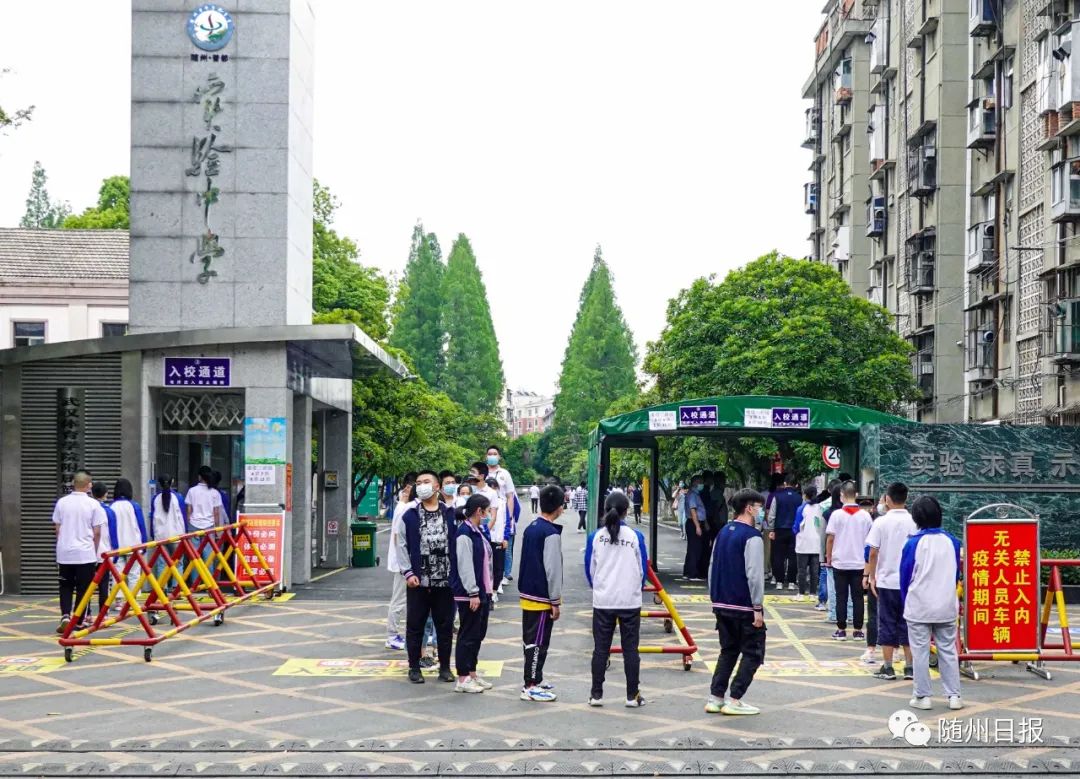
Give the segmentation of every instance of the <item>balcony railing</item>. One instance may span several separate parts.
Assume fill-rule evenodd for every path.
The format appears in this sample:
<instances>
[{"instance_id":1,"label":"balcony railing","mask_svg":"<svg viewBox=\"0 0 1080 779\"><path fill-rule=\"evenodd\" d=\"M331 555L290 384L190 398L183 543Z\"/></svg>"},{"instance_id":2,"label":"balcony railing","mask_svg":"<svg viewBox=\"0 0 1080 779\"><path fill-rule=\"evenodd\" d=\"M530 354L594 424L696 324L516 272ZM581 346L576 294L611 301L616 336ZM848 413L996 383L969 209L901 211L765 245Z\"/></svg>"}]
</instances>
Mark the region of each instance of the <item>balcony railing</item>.
<instances>
[{"instance_id":1,"label":"balcony railing","mask_svg":"<svg viewBox=\"0 0 1080 779\"><path fill-rule=\"evenodd\" d=\"M1080 363L1080 298L1066 298L1058 301L1051 306L1054 339L1052 361L1059 364L1070 363Z\"/></svg>"},{"instance_id":2,"label":"balcony railing","mask_svg":"<svg viewBox=\"0 0 1080 779\"><path fill-rule=\"evenodd\" d=\"M983 98L970 105L968 109L969 116L968 127L968 148L974 149L981 148L992 148L996 141L996 124L997 118L993 98Z\"/></svg>"},{"instance_id":3,"label":"balcony railing","mask_svg":"<svg viewBox=\"0 0 1080 779\"><path fill-rule=\"evenodd\" d=\"M994 10L993 0L970 0L969 27L969 32L972 37L979 37L991 35L997 28L998 24Z\"/></svg>"},{"instance_id":4,"label":"balcony railing","mask_svg":"<svg viewBox=\"0 0 1080 779\"><path fill-rule=\"evenodd\" d=\"M1052 220L1056 222L1065 221L1074 221L1080 219L1080 161L1073 160L1061 163L1053 167L1051 174L1051 196L1052 206L1051 210Z\"/></svg>"},{"instance_id":5,"label":"balcony railing","mask_svg":"<svg viewBox=\"0 0 1080 779\"><path fill-rule=\"evenodd\" d=\"M970 273L991 267L995 264L994 233L995 227L993 221L985 221L972 226L968 231L968 244L967 261L965 270Z\"/></svg>"},{"instance_id":6,"label":"balcony railing","mask_svg":"<svg viewBox=\"0 0 1080 779\"><path fill-rule=\"evenodd\" d=\"M806 133L805 138L802 144L803 147L813 149L817 147L820 134L821 116L819 111L816 107L807 109L806 114Z\"/></svg>"}]
</instances>

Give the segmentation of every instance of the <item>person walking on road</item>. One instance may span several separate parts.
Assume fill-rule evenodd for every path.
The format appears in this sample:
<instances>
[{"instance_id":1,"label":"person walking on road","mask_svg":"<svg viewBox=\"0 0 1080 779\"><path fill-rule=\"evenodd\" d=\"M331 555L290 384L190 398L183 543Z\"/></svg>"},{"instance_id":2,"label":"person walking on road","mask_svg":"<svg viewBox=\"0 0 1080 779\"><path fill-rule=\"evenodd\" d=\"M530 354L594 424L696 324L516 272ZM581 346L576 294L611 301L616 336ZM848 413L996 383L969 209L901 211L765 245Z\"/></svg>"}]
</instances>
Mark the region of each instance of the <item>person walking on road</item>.
<instances>
[{"instance_id":1,"label":"person walking on road","mask_svg":"<svg viewBox=\"0 0 1080 779\"><path fill-rule=\"evenodd\" d=\"M941 529L943 512L937 500L930 496L920 496L911 506L911 515L919 531L907 541L902 549L899 576L904 618L907 624L914 671L913 696L908 704L913 708L927 711L932 708L929 660L930 641L932 636L937 649L938 669L949 710L963 709L961 696L956 634L958 611L956 588L962 570L960 561L961 541Z\"/></svg>"},{"instance_id":2,"label":"person walking on road","mask_svg":"<svg viewBox=\"0 0 1080 779\"><path fill-rule=\"evenodd\" d=\"M493 595L491 608L495 608L503 591L501 572L504 571L506 555L513 527L509 517L507 504L499 495L497 491L497 480L490 476L487 483L489 489L482 494L489 499L490 508L486 515L491 518L488 525L489 539L493 556L493 570L499 572L500 576Z\"/></svg>"},{"instance_id":3,"label":"person walking on road","mask_svg":"<svg viewBox=\"0 0 1080 779\"><path fill-rule=\"evenodd\" d=\"M116 517L106 500L109 489L104 481L93 481L91 488L91 495L102 507L106 514L107 524L102 529L97 550L97 557L100 561L103 554L108 552L113 548L110 543L110 535L109 528L116 526ZM108 606L108 597L112 588L112 575L105 571L97 587L99 613L106 613ZM91 615L85 612L82 619L83 622L88 621Z\"/></svg>"},{"instance_id":4,"label":"person walking on road","mask_svg":"<svg viewBox=\"0 0 1080 779\"><path fill-rule=\"evenodd\" d=\"M500 497L505 501L510 530L503 572L503 583L513 582L512 570L514 549L514 540L516 533L516 524L521 512L520 502L517 497L515 486L512 476L508 470L500 466L501 460L501 449L493 445L488 447L486 454L486 463L488 471L483 478L493 477L498 481Z\"/></svg>"},{"instance_id":5,"label":"person walking on road","mask_svg":"<svg viewBox=\"0 0 1080 779\"><path fill-rule=\"evenodd\" d=\"M774 580L778 590L797 590L797 555L795 547L795 535L793 531L797 511L802 503L802 498L798 490L793 487L789 476L785 473L782 477L782 486L774 492L772 505L773 517L772 529L769 534L771 542L771 562Z\"/></svg>"},{"instance_id":6,"label":"person walking on road","mask_svg":"<svg viewBox=\"0 0 1080 779\"><path fill-rule=\"evenodd\" d=\"M158 492L151 502L148 531L151 538L156 541L163 542L163 550L171 557L175 556L177 543L167 543L167 540L188 532L186 521L187 514L182 495L173 488L172 476L160 474L157 479ZM162 555L155 565L155 574L164 587L164 581L160 578L167 564Z\"/></svg>"},{"instance_id":7,"label":"person walking on road","mask_svg":"<svg viewBox=\"0 0 1080 779\"><path fill-rule=\"evenodd\" d=\"M482 531L482 522L492 506L485 495L473 495L461 511L462 517L457 527L455 545L456 565L452 573L451 584L458 611L459 625L455 658L457 675L457 683L453 691L460 693L482 693L493 686L477 674L477 666L480 649L487 632L493 588L492 550L490 542Z\"/></svg>"},{"instance_id":8,"label":"person walking on road","mask_svg":"<svg viewBox=\"0 0 1080 779\"><path fill-rule=\"evenodd\" d=\"M853 481L846 481L840 488L843 505L831 515L826 528L827 539L826 564L832 569L836 591L836 630L832 638L839 641L847 641L847 610L850 596L855 640L864 640L864 594L862 584L865 565L865 544L872 522L870 515L856 503L856 487Z\"/></svg>"},{"instance_id":9,"label":"person walking on road","mask_svg":"<svg viewBox=\"0 0 1080 779\"><path fill-rule=\"evenodd\" d=\"M585 532L587 528L587 519L589 496L586 482L582 481L577 489L573 492L572 499L573 508L578 514L579 519L577 527L577 533Z\"/></svg>"},{"instance_id":10,"label":"person walking on road","mask_svg":"<svg viewBox=\"0 0 1080 779\"><path fill-rule=\"evenodd\" d=\"M909 537L919 531L906 507L908 487L900 481L888 486L884 499L884 513L872 526L866 542L870 549L868 567L870 591L877 597L878 640L883 656L883 664L874 677L885 680L895 680L896 676L893 666L894 648L901 647L905 656L904 679L913 679L912 655L908 640L907 625L903 618L899 574L902 551Z\"/></svg>"},{"instance_id":11,"label":"person walking on road","mask_svg":"<svg viewBox=\"0 0 1080 779\"><path fill-rule=\"evenodd\" d=\"M518 586L522 613L522 628L524 659L524 681L520 696L521 700L533 702L554 702L558 696L549 689L544 688L543 672L554 623L560 616L563 573L561 538L562 528L557 522L563 511L563 492L558 486L550 485L540 491L540 514L524 531L522 544Z\"/></svg>"},{"instance_id":12,"label":"person walking on road","mask_svg":"<svg viewBox=\"0 0 1080 779\"><path fill-rule=\"evenodd\" d=\"M72 492L58 499L54 507L52 518L56 533L56 557L59 575L59 592L61 619L56 632L62 634L69 628L73 606L78 604L90 586L96 572L99 558L98 551L102 533L106 531L107 519L105 511L101 504L90 496L92 480L88 472L81 470L74 474Z\"/></svg>"},{"instance_id":13,"label":"person walking on road","mask_svg":"<svg viewBox=\"0 0 1080 779\"><path fill-rule=\"evenodd\" d=\"M679 525L680 535L680 540L686 540L686 517L685 502L686 490L682 482L679 482L672 495L672 512L675 516Z\"/></svg>"},{"instance_id":14,"label":"person walking on road","mask_svg":"<svg viewBox=\"0 0 1080 779\"><path fill-rule=\"evenodd\" d=\"M453 683L456 679L450 668L453 637L454 605L451 581L457 560L451 550L455 547L455 517L453 508L445 505L440 499L437 473L423 470L418 476L415 489L418 502L407 509L403 515L404 535L399 541L399 555L403 568L402 575L407 583L406 630L405 638L409 665L409 682L424 683L420 661L424 629L429 615L433 621L436 634L440 681Z\"/></svg>"},{"instance_id":15,"label":"person walking on road","mask_svg":"<svg viewBox=\"0 0 1080 779\"><path fill-rule=\"evenodd\" d=\"M744 696L765 656L766 632L763 616L765 561L762 536L756 528L755 517L766 499L754 490L744 489L732 496L732 507L737 518L724 526L714 546L710 579L710 592L721 648L705 709L706 713L721 713L727 715L757 715L760 710L744 701ZM729 683L737 663L738 668L733 682Z\"/></svg>"},{"instance_id":16,"label":"person walking on road","mask_svg":"<svg viewBox=\"0 0 1080 779\"><path fill-rule=\"evenodd\" d=\"M529 491L531 506L531 512L534 516L538 513L539 507L539 496L540 490L538 485L534 484L530 487Z\"/></svg>"},{"instance_id":17,"label":"person walking on road","mask_svg":"<svg viewBox=\"0 0 1080 779\"><path fill-rule=\"evenodd\" d=\"M133 487L129 479L121 478L114 485L111 508L112 514L108 525L110 546L111 550L123 549L140 545L149 541L144 515L141 506L133 499ZM133 562L126 575L126 582L133 595L137 597L136 586L143 573L142 567ZM131 559L132 555L121 555L114 561L121 574Z\"/></svg>"},{"instance_id":18,"label":"person walking on road","mask_svg":"<svg viewBox=\"0 0 1080 779\"><path fill-rule=\"evenodd\" d=\"M644 537L641 532L626 526L625 521L629 503L625 495L614 493L606 499L602 527L589 535L585 551L585 569L587 581L592 589L593 612L592 629L594 641L591 670L592 683L589 706L603 706L603 687L615 628L618 623L626 680L625 707L638 709L646 703L639 690L640 662L639 643L643 587L646 581L649 562Z\"/></svg>"},{"instance_id":19,"label":"person walking on road","mask_svg":"<svg viewBox=\"0 0 1080 779\"><path fill-rule=\"evenodd\" d=\"M401 574L404 569L404 559L399 552L404 536L403 518L406 511L416 503L415 488L416 473L409 473L404 477L402 488L398 491L397 498L391 517L390 537L387 555L387 569L393 576L393 589L388 607L386 648L401 651L405 649L404 618L407 599L406 595L407 587L405 579Z\"/></svg>"},{"instance_id":20,"label":"person walking on road","mask_svg":"<svg viewBox=\"0 0 1080 779\"><path fill-rule=\"evenodd\" d=\"M641 525L641 520L643 501L643 491L640 485L635 484L631 488L630 493L630 497L633 507L635 523Z\"/></svg>"},{"instance_id":21,"label":"person walking on road","mask_svg":"<svg viewBox=\"0 0 1080 779\"><path fill-rule=\"evenodd\" d=\"M706 509L701 496L703 488L703 476L696 475L691 478L690 489L686 496L686 537L687 543L683 574L684 578L691 581L700 581L705 579L705 573L708 569L709 559L706 554L708 534Z\"/></svg>"},{"instance_id":22,"label":"person walking on road","mask_svg":"<svg viewBox=\"0 0 1080 779\"><path fill-rule=\"evenodd\" d=\"M797 558L799 597L804 600L810 600L817 592L819 580L820 549L823 532L823 521L820 507L813 502L817 495L817 489L811 485L803 490L803 503L798 509L792 531L795 537L795 551Z\"/></svg>"}]
</instances>

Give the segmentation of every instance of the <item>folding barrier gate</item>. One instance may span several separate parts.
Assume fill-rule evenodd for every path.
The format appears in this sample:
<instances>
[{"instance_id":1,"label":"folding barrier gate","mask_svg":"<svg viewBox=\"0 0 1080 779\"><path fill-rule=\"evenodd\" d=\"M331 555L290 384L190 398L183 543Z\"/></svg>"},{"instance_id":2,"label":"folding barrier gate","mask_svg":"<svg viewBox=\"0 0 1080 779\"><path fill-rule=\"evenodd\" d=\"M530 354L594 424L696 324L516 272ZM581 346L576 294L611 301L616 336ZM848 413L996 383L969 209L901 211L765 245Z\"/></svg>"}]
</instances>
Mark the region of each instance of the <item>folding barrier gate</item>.
<instances>
[{"instance_id":1,"label":"folding barrier gate","mask_svg":"<svg viewBox=\"0 0 1080 779\"><path fill-rule=\"evenodd\" d=\"M686 645L639 646L639 653L648 654L657 653L682 655L684 671L692 670L693 656L698 650L695 642L683 621L674 603L663 587L650 561L648 571L649 584L643 588L643 592L654 593L654 603L666 607L663 611L652 611L642 610L641 617L663 619L665 632L670 633L677 627ZM622 654L622 646L613 646L610 650L610 654Z\"/></svg>"},{"instance_id":2,"label":"folding barrier gate","mask_svg":"<svg viewBox=\"0 0 1080 779\"><path fill-rule=\"evenodd\" d=\"M235 523L105 553L90 587L83 593L59 642L69 663L73 660L73 648L77 646L143 646L145 661L150 662L153 646L211 618L215 626L223 623L226 609L263 594L272 599L281 585L248 530L244 520ZM146 636L105 638L92 636L131 617L136 617ZM81 625L88 610L107 576L112 583L104 604L88 626ZM159 612L164 612L172 622L173 628L162 632L155 631ZM116 617L108 617L109 610L119 600L123 602ZM180 616L180 611L191 611L193 617L185 623ZM130 587L127 575L137 573L139 578ZM141 604L144 586L151 588ZM256 568L248 561L249 554L256 559ZM204 594L210 601L199 600Z\"/></svg>"},{"instance_id":3,"label":"folding barrier gate","mask_svg":"<svg viewBox=\"0 0 1080 779\"><path fill-rule=\"evenodd\" d=\"M971 663L975 661L1008 661L1015 664L1025 660L1027 670L1047 680L1051 679L1051 674L1044 666L1044 662L1080 662L1080 654L1073 649L1080 649L1080 642L1073 642L1071 638L1060 571L1060 567L1080 567L1080 560L1053 559L1041 561L1041 567L1050 569L1046 593L1041 606L1038 634L1038 646L1035 652L968 652L965 648L961 629L956 633L961 671L965 676L977 680L980 676ZM1052 642L1047 641L1050 619L1055 608L1057 613L1061 640ZM965 602L962 598L960 620L963 625Z\"/></svg>"}]
</instances>

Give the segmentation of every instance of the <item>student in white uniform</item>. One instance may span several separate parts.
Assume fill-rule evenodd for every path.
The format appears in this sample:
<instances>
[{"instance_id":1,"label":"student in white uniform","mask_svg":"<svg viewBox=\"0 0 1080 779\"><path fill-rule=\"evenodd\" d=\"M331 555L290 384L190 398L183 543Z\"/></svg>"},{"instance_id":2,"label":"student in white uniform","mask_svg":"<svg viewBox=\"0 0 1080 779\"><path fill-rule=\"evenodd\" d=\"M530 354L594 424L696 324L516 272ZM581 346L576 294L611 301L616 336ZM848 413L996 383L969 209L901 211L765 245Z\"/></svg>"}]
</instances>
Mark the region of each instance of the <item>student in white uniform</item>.
<instances>
[{"instance_id":1,"label":"student in white uniform","mask_svg":"<svg viewBox=\"0 0 1080 779\"><path fill-rule=\"evenodd\" d=\"M107 518L103 507L90 496L92 478L88 472L81 470L74 474L73 492L60 498L55 505L52 518L56 531L56 556L59 572L59 591L61 619L57 632L62 633L67 629L73 608L89 587L95 574L99 558L97 552L101 535L107 523Z\"/></svg>"},{"instance_id":2,"label":"student in white uniform","mask_svg":"<svg viewBox=\"0 0 1080 779\"><path fill-rule=\"evenodd\" d=\"M170 475L160 475L157 480L159 491L152 500L149 521L149 534L154 541L164 541L188 532L186 522L186 509L183 498L173 487L173 481ZM167 562L160 556L155 566L155 575L160 579ZM164 548L171 557L175 554L177 543L165 543ZM175 581L171 580L167 583L175 586Z\"/></svg>"},{"instance_id":3,"label":"student in white uniform","mask_svg":"<svg viewBox=\"0 0 1080 779\"><path fill-rule=\"evenodd\" d=\"M110 549L115 550L133 547L147 542L148 538L145 520L141 507L133 498L133 487L129 480L122 478L115 483L111 508L115 518L115 523L109 522ZM128 588L137 596L136 587L143 571L140 565L133 563L129 569L126 576ZM124 555L117 558L116 564L122 573L131 555Z\"/></svg>"},{"instance_id":4,"label":"student in white uniform","mask_svg":"<svg viewBox=\"0 0 1080 779\"><path fill-rule=\"evenodd\" d=\"M226 524L221 493L211 486L213 475L212 468L203 465L198 471L198 483L189 489L185 501L188 514L188 523L192 532L209 529ZM204 561L210 560L214 550L207 542L202 554ZM203 542L203 536L190 540L196 551ZM191 580L197 584L202 583L197 573L193 572ZM212 575L214 566L210 565L210 571Z\"/></svg>"}]
</instances>

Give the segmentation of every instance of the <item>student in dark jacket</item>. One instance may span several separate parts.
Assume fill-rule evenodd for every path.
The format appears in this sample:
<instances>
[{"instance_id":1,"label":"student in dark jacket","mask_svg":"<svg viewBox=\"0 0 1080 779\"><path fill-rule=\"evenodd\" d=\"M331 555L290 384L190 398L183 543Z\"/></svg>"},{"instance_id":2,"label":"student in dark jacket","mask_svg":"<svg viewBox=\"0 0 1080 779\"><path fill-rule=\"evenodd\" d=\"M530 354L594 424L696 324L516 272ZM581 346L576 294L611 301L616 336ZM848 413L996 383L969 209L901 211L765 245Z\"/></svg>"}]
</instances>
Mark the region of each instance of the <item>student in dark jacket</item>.
<instances>
[{"instance_id":1,"label":"student in dark jacket","mask_svg":"<svg viewBox=\"0 0 1080 779\"><path fill-rule=\"evenodd\" d=\"M561 489L553 484L541 489L540 500L541 514L525 529L522 541L518 585L522 615L522 628L525 669L521 700L533 702L551 702L557 699L556 694L543 686L543 669L549 647L553 625L560 615L563 568L561 541L562 528L557 522L564 509L564 496Z\"/></svg>"},{"instance_id":2,"label":"student in dark jacket","mask_svg":"<svg viewBox=\"0 0 1080 779\"><path fill-rule=\"evenodd\" d=\"M797 511L802 502L802 497L798 489L794 487L790 475L784 474L782 478L782 486L774 493L773 502L774 518L770 532L771 548L771 565L777 589L797 590L797 558L795 550L795 535L793 530Z\"/></svg>"},{"instance_id":3,"label":"student in dark jacket","mask_svg":"<svg viewBox=\"0 0 1080 779\"><path fill-rule=\"evenodd\" d=\"M418 474L415 485L418 502L407 510L402 518L405 532L398 539L399 555L407 585L406 602L406 646L409 664L409 682L424 683L420 663L424 629L429 615L435 625L441 682L455 682L456 678L450 669L453 636L454 602L451 583L456 567L455 545L456 529L454 510L440 501L438 474L428 469Z\"/></svg>"},{"instance_id":4,"label":"student in dark jacket","mask_svg":"<svg viewBox=\"0 0 1080 779\"><path fill-rule=\"evenodd\" d=\"M705 711L730 715L751 715L760 712L742 699L765 655L765 627L763 619L764 581L764 555L762 535L756 530L755 519L766 499L754 490L743 489L732 498L732 506L736 519L724 526L714 545L710 575L710 593L720 639L721 653L717 662ZM734 681L728 685L737 663L738 669Z\"/></svg>"},{"instance_id":5,"label":"student in dark jacket","mask_svg":"<svg viewBox=\"0 0 1080 779\"><path fill-rule=\"evenodd\" d=\"M454 692L467 693L482 693L493 686L477 674L478 657L481 645L486 636L493 590L493 550L483 525L491 509L490 500L485 495L477 494L471 496L458 514L460 521L457 527L455 545L456 566L451 579L460 622L455 660L458 679Z\"/></svg>"}]
</instances>

